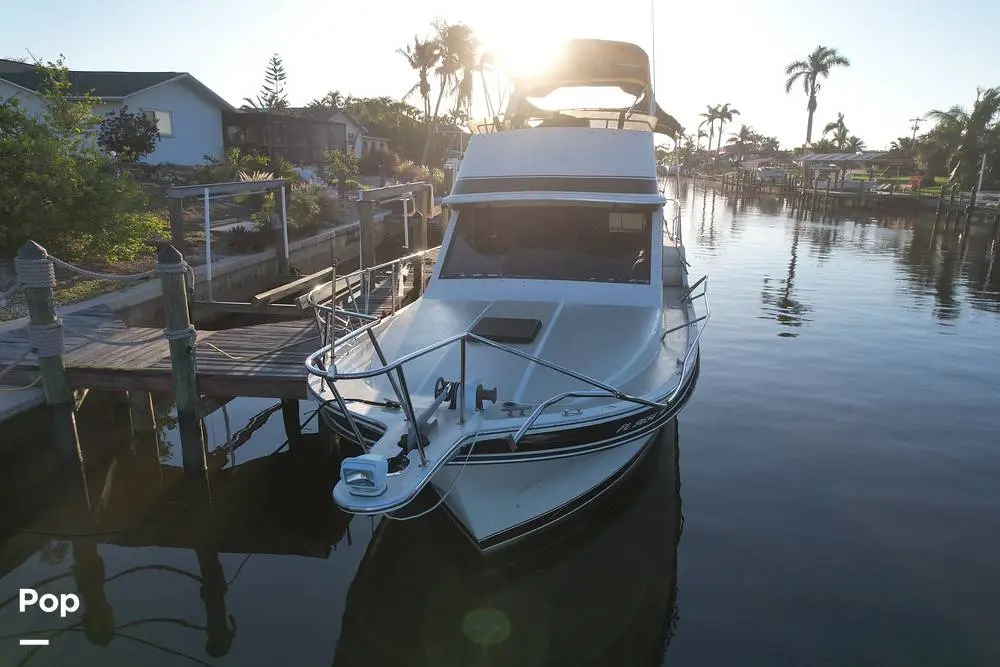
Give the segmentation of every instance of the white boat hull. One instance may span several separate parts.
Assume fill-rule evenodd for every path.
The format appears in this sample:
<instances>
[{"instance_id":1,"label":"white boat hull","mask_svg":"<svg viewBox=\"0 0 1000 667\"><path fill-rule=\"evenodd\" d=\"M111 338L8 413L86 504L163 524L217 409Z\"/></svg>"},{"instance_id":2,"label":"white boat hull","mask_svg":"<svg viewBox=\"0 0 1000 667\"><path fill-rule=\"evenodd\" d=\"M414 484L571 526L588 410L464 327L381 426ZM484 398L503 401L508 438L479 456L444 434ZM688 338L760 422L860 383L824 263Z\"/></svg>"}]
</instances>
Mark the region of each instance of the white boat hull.
<instances>
[{"instance_id":1,"label":"white boat hull","mask_svg":"<svg viewBox=\"0 0 1000 667\"><path fill-rule=\"evenodd\" d=\"M439 495L445 496L444 504L459 524L482 551L487 552L507 546L544 528L569 517L615 487L642 458L657 433L653 432L607 449L570 457L503 463L462 465L463 459L447 466L434 477L431 484Z\"/></svg>"}]
</instances>

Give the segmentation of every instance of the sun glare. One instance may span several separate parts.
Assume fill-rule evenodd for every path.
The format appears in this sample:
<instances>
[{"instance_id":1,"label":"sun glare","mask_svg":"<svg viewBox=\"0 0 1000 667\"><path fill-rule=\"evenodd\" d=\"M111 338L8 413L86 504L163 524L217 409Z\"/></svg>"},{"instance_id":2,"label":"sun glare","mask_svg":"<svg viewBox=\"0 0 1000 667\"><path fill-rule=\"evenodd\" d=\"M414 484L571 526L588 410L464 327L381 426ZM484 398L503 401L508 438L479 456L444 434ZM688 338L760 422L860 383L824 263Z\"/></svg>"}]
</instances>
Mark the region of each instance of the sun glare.
<instances>
[{"instance_id":1,"label":"sun glare","mask_svg":"<svg viewBox=\"0 0 1000 667\"><path fill-rule=\"evenodd\" d=\"M498 67L516 77L530 76L544 70L548 66L562 53L565 46L564 42L557 42L541 39L533 43L526 39L506 39L495 44L487 45L486 51L492 54Z\"/></svg>"}]
</instances>

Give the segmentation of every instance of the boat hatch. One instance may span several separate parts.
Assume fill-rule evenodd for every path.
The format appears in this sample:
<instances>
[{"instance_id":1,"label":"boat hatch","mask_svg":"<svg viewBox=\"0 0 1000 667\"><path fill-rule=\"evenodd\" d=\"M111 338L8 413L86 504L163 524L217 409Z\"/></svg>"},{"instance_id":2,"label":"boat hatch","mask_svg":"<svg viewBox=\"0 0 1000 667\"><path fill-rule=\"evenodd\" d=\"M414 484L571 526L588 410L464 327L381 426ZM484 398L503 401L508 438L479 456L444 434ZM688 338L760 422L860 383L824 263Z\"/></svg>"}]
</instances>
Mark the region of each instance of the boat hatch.
<instances>
[{"instance_id":1,"label":"boat hatch","mask_svg":"<svg viewBox=\"0 0 1000 667\"><path fill-rule=\"evenodd\" d=\"M532 318L482 317L471 330L471 333L499 343L522 344L528 344L534 341L541 328L541 321Z\"/></svg>"}]
</instances>

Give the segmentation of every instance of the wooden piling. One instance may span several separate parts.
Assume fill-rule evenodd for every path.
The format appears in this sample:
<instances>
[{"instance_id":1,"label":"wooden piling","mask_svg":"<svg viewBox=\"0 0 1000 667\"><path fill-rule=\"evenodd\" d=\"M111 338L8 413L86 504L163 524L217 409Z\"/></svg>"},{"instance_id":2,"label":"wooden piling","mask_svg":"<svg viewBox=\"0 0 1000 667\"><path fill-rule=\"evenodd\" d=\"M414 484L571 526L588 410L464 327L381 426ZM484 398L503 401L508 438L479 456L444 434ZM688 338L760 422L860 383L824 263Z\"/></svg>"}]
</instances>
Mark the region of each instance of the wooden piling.
<instances>
[{"instance_id":1,"label":"wooden piling","mask_svg":"<svg viewBox=\"0 0 1000 667\"><path fill-rule=\"evenodd\" d=\"M57 449L61 462L70 468L82 466L82 457L75 419L75 397L66 377L63 356L64 341L62 323L56 314L53 295L55 280L54 268L46 250L34 241L27 241L19 250L15 262L19 282L25 286L24 291L28 309L32 343L38 357L38 363L46 402L51 410Z\"/></svg>"},{"instance_id":2,"label":"wooden piling","mask_svg":"<svg viewBox=\"0 0 1000 667\"><path fill-rule=\"evenodd\" d=\"M297 446L302 430L301 426L299 401L292 399L281 399L281 409L282 417L285 433L289 443L289 448L293 449Z\"/></svg>"},{"instance_id":3,"label":"wooden piling","mask_svg":"<svg viewBox=\"0 0 1000 667\"><path fill-rule=\"evenodd\" d=\"M231 628L228 619L225 598L228 587L218 552L209 545L195 549L201 575L201 597L204 604L206 616L206 639L205 650L208 655L214 658L219 658L228 654L232 645L235 634L235 628Z\"/></svg>"},{"instance_id":4,"label":"wooden piling","mask_svg":"<svg viewBox=\"0 0 1000 667\"><path fill-rule=\"evenodd\" d=\"M199 394L196 375L195 332L190 322L185 284L185 267L181 254L171 245L166 245L158 252L156 269L160 276L164 302L165 324L164 333L169 342L174 397L182 446L183 466L186 472L205 474L207 466L204 432L198 414Z\"/></svg>"},{"instance_id":5,"label":"wooden piling","mask_svg":"<svg viewBox=\"0 0 1000 667\"><path fill-rule=\"evenodd\" d=\"M156 426L151 394L147 391L127 391L133 433L150 433L155 432Z\"/></svg>"},{"instance_id":6,"label":"wooden piling","mask_svg":"<svg viewBox=\"0 0 1000 667\"><path fill-rule=\"evenodd\" d=\"M359 235L361 268L368 268L376 265L375 254L375 245L374 202L362 200L358 202L359 218Z\"/></svg>"}]
</instances>

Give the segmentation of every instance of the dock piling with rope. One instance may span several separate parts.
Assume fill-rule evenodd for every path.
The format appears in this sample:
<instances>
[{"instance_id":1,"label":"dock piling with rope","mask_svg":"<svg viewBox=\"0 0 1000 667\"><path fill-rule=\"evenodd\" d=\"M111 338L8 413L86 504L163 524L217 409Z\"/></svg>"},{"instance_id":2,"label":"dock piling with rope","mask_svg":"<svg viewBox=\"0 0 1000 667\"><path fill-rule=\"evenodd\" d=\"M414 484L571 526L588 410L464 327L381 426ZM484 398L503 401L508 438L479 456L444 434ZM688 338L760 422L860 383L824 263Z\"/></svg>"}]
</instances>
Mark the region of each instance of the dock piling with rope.
<instances>
[{"instance_id":1,"label":"dock piling with rope","mask_svg":"<svg viewBox=\"0 0 1000 667\"><path fill-rule=\"evenodd\" d=\"M292 434L297 431L298 401L308 398L305 358L324 343L310 301L291 291L282 298L302 313L301 318L200 331L191 325L188 296L190 268L172 245L161 247L155 268L143 275L105 277L132 281L159 276L164 296L164 328L126 326L108 306L95 306L58 314L52 296L56 265L71 271L84 271L48 254L40 245L28 241L17 259L18 283L27 296L32 318L27 326L0 330L0 381L23 390L40 384L56 420L60 454L69 465L81 462L73 419L78 401L73 393L82 390L126 392L131 407L133 430L138 434L153 428L150 394L172 395L179 411L185 468L198 474L205 470L204 445L201 418L211 409L212 397L250 397L282 399L286 423ZM421 292L438 253L434 248L342 276L333 274L327 284L302 283L311 293L317 289L350 302L352 311L375 315L389 315Z\"/></svg>"}]
</instances>

